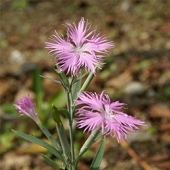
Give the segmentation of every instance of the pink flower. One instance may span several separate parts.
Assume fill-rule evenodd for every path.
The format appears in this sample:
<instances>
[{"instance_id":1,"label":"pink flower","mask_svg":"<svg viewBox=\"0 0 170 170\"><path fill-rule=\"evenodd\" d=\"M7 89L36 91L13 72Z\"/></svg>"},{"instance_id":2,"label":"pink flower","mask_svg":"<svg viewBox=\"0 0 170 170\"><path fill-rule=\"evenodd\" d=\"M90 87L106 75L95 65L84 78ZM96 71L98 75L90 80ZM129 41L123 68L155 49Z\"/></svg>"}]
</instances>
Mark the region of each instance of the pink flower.
<instances>
[{"instance_id":1,"label":"pink flower","mask_svg":"<svg viewBox=\"0 0 170 170\"><path fill-rule=\"evenodd\" d=\"M40 121L35 111L34 105L30 99L29 96L24 96L26 97L21 98L23 99L17 100L17 104L14 104L15 108L19 111L20 115L21 116L25 115L29 117L35 121L36 123L40 122Z\"/></svg>"},{"instance_id":2,"label":"pink flower","mask_svg":"<svg viewBox=\"0 0 170 170\"><path fill-rule=\"evenodd\" d=\"M127 135L129 132L133 132L137 130L139 130L138 126L141 126L145 124L145 123L137 119L122 112L122 108L123 110L127 104L121 103L117 102L119 101L113 102L111 102L109 96L105 94L103 92L99 95L95 93L85 92L84 93L80 93L78 96L79 98L80 99L76 101L76 106L79 106L76 113L77 118L77 124L78 128L85 128L84 131L88 131L89 132L94 131L97 127L101 127L101 132L106 135L110 135L117 138L118 142L123 139L127 140Z\"/></svg>"},{"instance_id":3,"label":"pink flower","mask_svg":"<svg viewBox=\"0 0 170 170\"><path fill-rule=\"evenodd\" d=\"M90 31L89 30L91 26L89 22L84 20L84 18L80 18L82 19L78 22L78 26L77 27L75 23L66 23L66 34L67 36L65 40L64 37L60 37L57 32L55 32L56 34L51 36L51 38L50 38L53 42L54 43L47 42L45 43L46 47L50 50L49 53L54 54L56 55L55 60L58 65L59 65L62 72L66 72L68 74L70 73L76 76L80 68L84 67L89 71L90 71L94 74L96 73L95 68L96 66L100 68L100 63L99 61L104 58L104 53L114 46L113 43L108 41L105 37L101 37L99 33L97 35L96 30Z\"/></svg>"}]
</instances>

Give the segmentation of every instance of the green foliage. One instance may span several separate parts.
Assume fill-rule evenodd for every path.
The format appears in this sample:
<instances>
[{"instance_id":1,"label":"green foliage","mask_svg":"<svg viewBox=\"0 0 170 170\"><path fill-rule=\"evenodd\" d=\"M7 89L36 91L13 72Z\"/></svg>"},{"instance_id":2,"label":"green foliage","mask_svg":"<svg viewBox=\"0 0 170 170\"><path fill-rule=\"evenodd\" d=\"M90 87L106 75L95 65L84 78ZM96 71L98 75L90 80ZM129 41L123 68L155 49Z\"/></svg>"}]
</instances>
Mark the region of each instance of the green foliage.
<instances>
[{"instance_id":1,"label":"green foliage","mask_svg":"<svg viewBox=\"0 0 170 170\"><path fill-rule=\"evenodd\" d=\"M170 97L170 87L168 87L164 89L164 92L165 96Z\"/></svg>"},{"instance_id":2,"label":"green foliage","mask_svg":"<svg viewBox=\"0 0 170 170\"><path fill-rule=\"evenodd\" d=\"M1 108L5 114L6 113L7 113L13 116L18 116L18 112L15 108L13 104L3 104L2 106L1 104Z\"/></svg>"},{"instance_id":3,"label":"green foliage","mask_svg":"<svg viewBox=\"0 0 170 170\"><path fill-rule=\"evenodd\" d=\"M14 140L16 140L16 137L12 131L11 133L11 128L15 127L14 126L13 122L17 117L18 119L18 112L15 108L13 104L3 104L5 105L1 105L2 113L2 118L0 118L1 119L2 119L0 123L0 133L1 131L0 136L0 141L1 145L0 150L0 154L3 153L12 148L16 146L14 145L16 142L14 144ZM23 124L18 126L19 129L24 129ZM8 117L8 119L7 120L3 120L3 117Z\"/></svg>"},{"instance_id":4,"label":"green foliage","mask_svg":"<svg viewBox=\"0 0 170 170\"><path fill-rule=\"evenodd\" d=\"M21 137L26 140L41 146L45 148L51 153L55 156L60 160L64 162L64 158L62 156L56 149L46 142L37 138L36 137L25 134L25 133L13 130L12 130L15 134Z\"/></svg>"},{"instance_id":5,"label":"green foliage","mask_svg":"<svg viewBox=\"0 0 170 170\"><path fill-rule=\"evenodd\" d=\"M60 142L63 152L64 156L67 160L67 163L69 163L71 159L70 158L70 151L69 142L68 142L64 127L60 118L59 111L53 104L52 108L52 112L53 118L56 123L56 128L59 138Z\"/></svg>"},{"instance_id":6,"label":"green foliage","mask_svg":"<svg viewBox=\"0 0 170 170\"><path fill-rule=\"evenodd\" d=\"M59 144L56 140L44 125L40 124L38 124L39 127L43 133L51 143L56 150L60 153L62 153L61 148Z\"/></svg>"},{"instance_id":7,"label":"green foliage","mask_svg":"<svg viewBox=\"0 0 170 170\"><path fill-rule=\"evenodd\" d=\"M104 151L105 142L105 138L104 138L101 143L99 148L94 158L93 159L92 164L91 162L90 170L98 170L103 157Z\"/></svg>"},{"instance_id":8,"label":"green foliage","mask_svg":"<svg viewBox=\"0 0 170 170\"><path fill-rule=\"evenodd\" d=\"M36 95L36 99L38 111L42 112L41 111L41 109L43 98L43 91L42 78L40 76L41 72L39 68L35 68L37 69L33 70L33 89Z\"/></svg>"},{"instance_id":9,"label":"green foliage","mask_svg":"<svg viewBox=\"0 0 170 170\"><path fill-rule=\"evenodd\" d=\"M12 3L12 8L15 9L26 9L28 6L28 0L13 0Z\"/></svg>"},{"instance_id":10,"label":"green foliage","mask_svg":"<svg viewBox=\"0 0 170 170\"><path fill-rule=\"evenodd\" d=\"M135 65L134 68L137 72L138 71L142 69L147 68L151 63L151 61L149 60L144 60L140 62Z\"/></svg>"},{"instance_id":11,"label":"green foliage","mask_svg":"<svg viewBox=\"0 0 170 170\"><path fill-rule=\"evenodd\" d=\"M58 170L59 170L59 166L51 159L45 155L42 154L42 155L44 159L53 169Z\"/></svg>"},{"instance_id":12,"label":"green foliage","mask_svg":"<svg viewBox=\"0 0 170 170\"><path fill-rule=\"evenodd\" d=\"M73 98L73 100L76 100L77 99L77 95L80 90L82 81L82 77L83 76L79 75L80 76L77 80L74 85Z\"/></svg>"},{"instance_id":13,"label":"green foliage","mask_svg":"<svg viewBox=\"0 0 170 170\"><path fill-rule=\"evenodd\" d=\"M55 124L54 120L50 119L47 119L50 117L51 113L51 104L54 103L58 108L62 108L66 106L66 99L65 94L63 90L58 91L48 102L44 102L43 99L43 90L42 79L39 75L41 74L41 72L39 68L37 68L32 72L33 82L33 89L36 94L36 103L35 107L40 117L40 118L44 124L48 129L53 129L55 128ZM3 153L7 151L9 149L15 146L13 142L14 140L16 141L15 144L19 141L11 130L14 126L12 124L14 119L18 118L19 119L26 120L28 119L29 120L29 118L25 117L19 118L19 114L17 110L15 108L13 103L5 104L1 105L2 112L5 114L8 114L11 120L11 121L6 122L1 128L4 128L0 130L2 133L0 135L1 141L3 148L0 152ZM26 121L26 123L22 123L14 125L16 126L14 127L18 129L16 130L22 130L26 129L27 124L29 121ZM39 136L43 133L41 133L33 127L34 131L32 133L37 136Z\"/></svg>"},{"instance_id":14,"label":"green foliage","mask_svg":"<svg viewBox=\"0 0 170 170\"><path fill-rule=\"evenodd\" d=\"M145 4L141 4L136 6L135 6L134 10L136 14L140 17L147 19L151 19L155 17L155 11L150 11L149 9L145 9L147 8L143 5Z\"/></svg>"},{"instance_id":15,"label":"green foliage","mask_svg":"<svg viewBox=\"0 0 170 170\"><path fill-rule=\"evenodd\" d=\"M85 159L90 157L93 153L94 152L90 149L89 149L82 155L81 159Z\"/></svg>"},{"instance_id":16,"label":"green foliage","mask_svg":"<svg viewBox=\"0 0 170 170\"><path fill-rule=\"evenodd\" d=\"M51 109L51 105L53 104L58 108L62 108L66 106L67 101L66 100L66 96L64 90L61 90L59 91L55 94L53 96L48 103L48 105Z\"/></svg>"},{"instance_id":17,"label":"green foliage","mask_svg":"<svg viewBox=\"0 0 170 170\"><path fill-rule=\"evenodd\" d=\"M7 40L3 39L1 39L0 43L0 47L4 48L8 47L9 44Z\"/></svg>"},{"instance_id":18,"label":"green foliage","mask_svg":"<svg viewBox=\"0 0 170 170\"><path fill-rule=\"evenodd\" d=\"M14 147L14 146L13 142L16 136L15 135L13 132L9 132L8 130L8 133L1 133L0 136L1 147L0 148L0 154L1 154L5 152L7 152L5 151Z\"/></svg>"},{"instance_id":19,"label":"green foliage","mask_svg":"<svg viewBox=\"0 0 170 170\"><path fill-rule=\"evenodd\" d=\"M76 7L74 3L71 4L65 7L65 12L69 14L72 14L76 9Z\"/></svg>"},{"instance_id":20,"label":"green foliage","mask_svg":"<svg viewBox=\"0 0 170 170\"><path fill-rule=\"evenodd\" d=\"M154 135L157 133L156 129L154 127L150 127L148 130L149 134Z\"/></svg>"},{"instance_id":21,"label":"green foliage","mask_svg":"<svg viewBox=\"0 0 170 170\"><path fill-rule=\"evenodd\" d=\"M87 139L82 146L78 155L76 159L75 160L76 164L79 160L80 158L81 160L81 158L88 150L91 146L96 140L98 138L99 140L100 134L99 128L98 128L94 130Z\"/></svg>"},{"instance_id":22,"label":"green foliage","mask_svg":"<svg viewBox=\"0 0 170 170\"><path fill-rule=\"evenodd\" d=\"M54 127L53 121L47 122L48 119L51 112L51 105L54 104L57 108L61 108L66 106L66 99L64 90L57 91L53 96L48 102L44 102L43 99L43 89L42 78L45 78L49 80L54 82L55 83L61 84L60 81L55 80L44 76L41 76L41 70L38 68L36 68L33 72L33 89L36 95L36 104L37 102L36 108L38 115L43 123L46 123L44 124L49 126L46 126L49 127L51 123L51 125ZM47 124L49 123L50 123L49 125Z\"/></svg>"},{"instance_id":23,"label":"green foliage","mask_svg":"<svg viewBox=\"0 0 170 170\"><path fill-rule=\"evenodd\" d=\"M74 134L74 138L79 139L83 139L84 137L84 135L82 131L80 130L76 130Z\"/></svg>"},{"instance_id":24,"label":"green foliage","mask_svg":"<svg viewBox=\"0 0 170 170\"><path fill-rule=\"evenodd\" d=\"M16 136L11 130L15 125L11 123L13 121L8 121L10 122L5 122L2 126L2 122L1 125L1 127L0 132L1 130L0 137L0 141L1 145L0 150L0 154L1 154L12 148L14 148L18 142L16 139L17 139ZM18 129L23 130L25 130L25 126L23 124L19 124Z\"/></svg>"}]
</instances>

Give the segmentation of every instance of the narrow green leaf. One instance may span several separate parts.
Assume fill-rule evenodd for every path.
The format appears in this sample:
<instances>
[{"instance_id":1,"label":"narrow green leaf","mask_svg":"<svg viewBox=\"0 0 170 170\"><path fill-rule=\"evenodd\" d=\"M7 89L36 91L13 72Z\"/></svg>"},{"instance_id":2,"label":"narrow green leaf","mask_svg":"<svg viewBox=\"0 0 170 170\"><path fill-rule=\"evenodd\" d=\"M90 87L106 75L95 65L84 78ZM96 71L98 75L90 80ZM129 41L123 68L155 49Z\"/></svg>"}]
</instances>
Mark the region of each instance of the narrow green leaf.
<instances>
[{"instance_id":1,"label":"narrow green leaf","mask_svg":"<svg viewBox=\"0 0 170 170\"><path fill-rule=\"evenodd\" d=\"M42 155L44 159L48 164L49 165L54 169L57 170L61 169L60 168L53 160L46 156L47 155L42 154Z\"/></svg>"},{"instance_id":2,"label":"narrow green leaf","mask_svg":"<svg viewBox=\"0 0 170 170\"><path fill-rule=\"evenodd\" d=\"M60 142L63 152L64 155L68 162L69 163L71 159L70 158L70 148L66 134L66 133L64 129L63 124L58 113L58 109L53 105L52 106L52 112L53 118L56 123L56 128L59 138Z\"/></svg>"},{"instance_id":3,"label":"narrow green leaf","mask_svg":"<svg viewBox=\"0 0 170 170\"><path fill-rule=\"evenodd\" d=\"M44 125L40 124L38 124L39 127L44 134L52 144L55 149L60 153L62 153L61 147L60 146L58 142L56 141L52 135Z\"/></svg>"},{"instance_id":4,"label":"narrow green leaf","mask_svg":"<svg viewBox=\"0 0 170 170\"><path fill-rule=\"evenodd\" d=\"M35 68L35 70L33 70L33 89L36 95L37 112L38 113L39 113L40 120L42 118L41 114L40 114L42 110L40 109L42 109L43 99L43 89L42 80L39 75L40 75L41 72L39 68Z\"/></svg>"},{"instance_id":5,"label":"narrow green leaf","mask_svg":"<svg viewBox=\"0 0 170 170\"><path fill-rule=\"evenodd\" d=\"M69 120L70 120L70 116L69 112L65 109L58 109L57 107L57 112L60 116L61 115L64 113L65 117Z\"/></svg>"},{"instance_id":6,"label":"narrow green leaf","mask_svg":"<svg viewBox=\"0 0 170 170\"><path fill-rule=\"evenodd\" d=\"M54 120L58 125L62 125L61 119L59 113L58 109L52 104L52 115Z\"/></svg>"},{"instance_id":7,"label":"narrow green leaf","mask_svg":"<svg viewBox=\"0 0 170 170\"><path fill-rule=\"evenodd\" d=\"M31 136L22 132L17 131L13 130L12 130L14 133L28 141L32 142L38 145L42 146L48 150L48 151L54 155L60 160L63 162L65 162L65 161L61 154L54 148L46 142L37 138L33 136Z\"/></svg>"},{"instance_id":8,"label":"narrow green leaf","mask_svg":"<svg viewBox=\"0 0 170 170\"><path fill-rule=\"evenodd\" d=\"M94 140L94 142L95 142L102 137L107 130L106 128L103 134L101 131L96 137Z\"/></svg>"},{"instance_id":9,"label":"narrow green leaf","mask_svg":"<svg viewBox=\"0 0 170 170\"><path fill-rule=\"evenodd\" d=\"M88 73L87 71L85 74L79 76L75 82L73 83L75 83L81 79L82 81L82 78L86 76Z\"/></svg>"},{"instance_id":10,"label":"narrow green leaf","mask_svg":"<svg viewBox=\"0 0 170 170\"><path fill-rule=\"evenodd\" d=\"M65 130L64 131L64 127L59 125L59 127L56 123L56 127L57 131L59 137L63 152L63 154L67 161L67 163L71 163L71 154L69 145Z\"/></svg>"},{"instance_id":11,"label":"narrow green leaf","mask_svg":"<svg viewBox=\"0 0 170 170\"><path fill-rule=\"evenodd\" d=\"M59 76L62 81L61 82L61 83L65 89L65 90L69 90L67 89L69 86L69 82L67 77L64 72L61 72L59 66L56 66L59 68L55 69L54 69Z\"/></svg>"},{"instance_id":12,"label":"narrow green leaf","mask_svg":"<svg viewBox=\"0 0 170 170\"><path fill-rule=\"evenodd\" d=\"M92 163L90 167L90 170L98 170L100 166L103 156L104 152L105 140L105 138L104 138L101 143L99 148L94 158L93 159Z\"/></svg>"},{"instance_id":13,"label":"narrow green leaf","mask_svg":"<svg viewBox=\"0 0 170 170\"><path fill-rule=\"evenodd\" d=\"M73 100L77 99L77 95L80 90L82 81L81 77L74 85L73 98Z\"/></svg>"},{"instance_id":14,"label":"narrow green leaf","mask_svg":"<svg viewBox=\"0 0 170 170\"><path fill-rule=\"evenodd\" d=\"M53 79L45 76L40 75L40 77L47 79L58 84L60 84L62 83L58 80Z\"/></svg>"}]
</instances>

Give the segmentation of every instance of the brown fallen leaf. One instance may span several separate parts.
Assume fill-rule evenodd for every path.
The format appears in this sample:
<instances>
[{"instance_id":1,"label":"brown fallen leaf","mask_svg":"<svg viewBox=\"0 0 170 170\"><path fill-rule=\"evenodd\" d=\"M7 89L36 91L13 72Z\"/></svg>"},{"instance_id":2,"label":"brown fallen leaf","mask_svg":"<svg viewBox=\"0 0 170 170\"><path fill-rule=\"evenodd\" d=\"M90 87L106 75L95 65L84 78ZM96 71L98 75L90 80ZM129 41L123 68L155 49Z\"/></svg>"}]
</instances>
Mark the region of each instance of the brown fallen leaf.
<instances>
[{"instance_id":1,"label":"brown fallen leaf","mask_svg":"<svg viewBox=\"0 0 170 170\"><path fill-rule=\"evenodd\" d=\"M169 130L170 132L170 123L167 123L163 124L159 125L159 126L158 130L162 132L164 131L168 131Z\"/></svg>"},{"instance_id":2,"label":"brown fallen leaf","mask_svg":"<svg viewBox=\"0 0 170 170\"><path fill-rule=\"evenodd\" d=\"M166 160L168 161L154 162L153 165L155 166L162 169L163 170L170 170L170 160Z\"/></svg>"},{"instance_id":3,"label":"brown fallen leaf","mask_svg":"<svg viewBox=\"0 0 170 170\"><path fill-rule=\"evenodd\" d=\"M81 162L79 162L77 169L78 170L88 170L89 168L85 163Z\"/></svg>"},{"instance_id":4,"label":"brown fallen leaf","mask_svg":"<svg viewBox=\"0 0 170 170\"><path fill-rule=\"evenodd\" d=\"M43 153L47 152L47 149L39 145L32 143L27 143L29 144L20 148L18 148L16 152L19 154L23 153L34 154L39 153ZM46 139L42 139L42 140L51 145L50 141L49 141Z\"/></svg>"},{"instance_id":5,"label":"brown fallen leaf","mask_svg":"<svg viewBox=\"0 0 170 170\"><path fill-rule=\"evenodd\" d=\"M165 131L165 132L160 134L160 138L163 140L161 141L170 142L170 132L169 134L170 131Z\"/></svg>"},{"instance_id":6,"label":"brown fallen leaf","mask_svg":"<svg viewBox=\"0 0 170 170\"><path fill-rule=\"evenodd\" d=\"M160 153L155 155L154 155L149 158L149 162L154 163L154 162L158 162L165 161L169 159L169 155L166 153Z\"/></svg>"},{"instance_id":7,"label":"brown fallen leaf","mask_svg":"<svg viewBox=\"0 0 170 170\"><path fill-rule=\"evenodd\" d=\"M16 151L18 154L24 154L22 153L27 154L32 154L43 153L47 152L47 149L43 147L33 143L30 143L30 144L24 147L20 148Z\"/></svg>"},{"instance_id":8,"label":"brown fallen leaf","mask_svg":"<svg viewBox=\"0 0 170 170\"><path fill-rule=\"evenodd\" d=\"M109 87L113 87L117 89L119 89L123 87L127 84L132 81L132 76L130 72L128 71L126 71L124 72L118 76L113 78L112 78L106 82L106 86Z\"/></svg>"},{"instance_id":9,"label":"brown fallen leaf","mask_svg":"<svg viewBox=\"0 0 170 170\"><path fill-rule=\"evenodd\" d=\"M159 28L159 29L161 32L165 32L169 30L170 26L170 20L168 20L162 24Z\"/></svg>"},{"instance_id":10,"label":"brown fallen leaf","mask_svg":"<svg viewBox=\"0 0 170 170\"><path fill-rule=\"evenodd\" d=\"M10 88L10 83L9 85L8 81L2 80L0 82L0 94L1 98L6 92L7 94L7 92Z\"/></svg>"},{"instance_id":11,"label":"brown fallen leaf","mask_svg":"<svg viewBox=\"0 0 170 170\"><path fill-rule=\"evenodd\" d=\"M158 105L155 105L151 107L149 113L150 117L155 118L165 118L170 119L170 110L168 109Z\"/></svg>"}]
</instances>

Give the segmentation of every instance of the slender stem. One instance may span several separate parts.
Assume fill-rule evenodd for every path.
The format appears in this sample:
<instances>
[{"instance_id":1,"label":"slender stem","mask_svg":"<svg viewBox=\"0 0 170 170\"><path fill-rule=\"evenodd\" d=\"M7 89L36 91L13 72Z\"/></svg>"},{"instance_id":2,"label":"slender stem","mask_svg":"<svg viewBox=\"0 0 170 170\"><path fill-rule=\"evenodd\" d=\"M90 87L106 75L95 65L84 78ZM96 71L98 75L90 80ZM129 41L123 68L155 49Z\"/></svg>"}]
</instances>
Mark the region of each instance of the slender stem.
<instances>
[{"instance_id":1,"label":"slender stem","mask_svg":"<svg viewBox=\"0 0 170 170\"><path fill-rule=\"evenodd\" d=\"M91 139L86 142L84 146L83 144L83 147L80 152L79 158L75 160L74 146L73 137L73 122L74 108L74 104L72 92L72 89L74 78L73 76L69 82L69 86L68 90L65 89L67 96L67 109L70 114L69 125L70 127L69 132L70 138L71 154L71 160L73 164L71 165L70 170L75 170L75 169L77 165L77 160L83 155L93 142L93 141L95 137L99 132L95 133L93 133L92 137L91 135ZM80 90L80 92L84 91L89 85L92 80L94 76L95 75L91 72L88 76Z\"/></svg>"},{"instance_id":2,"label":"slender stem","mask_svg":"<svg viewBox=\"0 0 170 170\"><path fill-rule=\"evenodd\" d=\"M80 90L80 92L84 91L89 85L92 80L94 76L95 75L91 72L88 76Z\"/></svg>"},{"instance_id":3,"label":"slender stem","mask_svg":"<svg viewBox=\"0 0 170 170\"><path fill-rule=\"evenodd\" d=\"M72 90L73 78L72 79L70 84L69 91L65 93L67 93L67 107L68 111L70 114L69 126L70 126L69 132L70 136L71 153L71 158L72 160L70 161L74 162L75 157L74 150L73 133L73 98L71 90ZM75 164L73 164L71 168L71 170L75 170Z\"/></svg>"},{"instance_id":4,"label":"slender stem","mask_svg":"<svg viewBox=\"0 0 170 170\"><path fill-rule=\"evenodd\" d=\"M70 140L71 150L72 160L70 161L74 162L75 157L74 152L74 148L73 135L73 129L71 125L70 127ZM75 164L72 165L73 169L75 168Z\"/></svg>"},{"instance_id":5,"label":"slender stem","mask_svg":"<svg viewBox=\"0 0 170 170\"><path fill-rule=\"evenodd\" d=\"M72 157L72 161L74 161L74 149L73 136L73 107L72 109L73 103L71 91L69 94L70 106L69 105L70 109L71 118L70 123L70 139L71 145Z\"/></svg>"},{"instance_id":6,"label":"slender stem","mask_svg":"<svg viewBox=\"0 0 170 170\"><path fill-rule=\"evenodd\" d=\"M88 148L93 144L95 139L98 135L100 133L99 128L98 126L98 128L94 130L87 140L85 142L80 150L80 154L79 155L83 154L86 150L87 151Z\"/></svg>"},{"instance_id":7,"label":"slender stem","mask_svg":"<svg viewBox=\"0 0 170 170\"><path fill-rule=\"evenodd\" d=\"M75 160L76 166L78 162L78 161L82 156L90 147L94 142L96 138L99 134L100 133L99 128L98 126L98 128L94 130L85 142L81 148L79 154Z\"/></svg>"}]
</instances>

